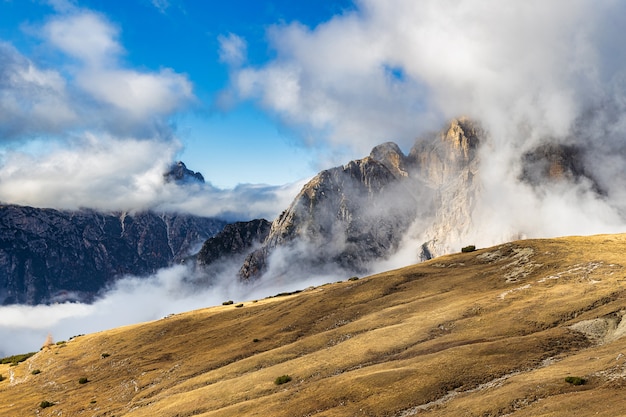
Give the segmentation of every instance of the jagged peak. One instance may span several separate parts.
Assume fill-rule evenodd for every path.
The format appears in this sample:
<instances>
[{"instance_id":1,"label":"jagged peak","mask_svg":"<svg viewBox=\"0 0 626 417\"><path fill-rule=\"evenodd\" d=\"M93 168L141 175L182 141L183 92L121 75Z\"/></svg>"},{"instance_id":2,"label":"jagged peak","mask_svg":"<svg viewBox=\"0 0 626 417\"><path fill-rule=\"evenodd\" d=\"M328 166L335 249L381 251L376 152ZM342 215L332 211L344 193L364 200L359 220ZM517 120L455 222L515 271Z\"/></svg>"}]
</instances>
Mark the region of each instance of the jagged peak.
<instances>
[{"instance_id":1,"label":"jagged peak","mask_svg":"<svg viewBox=\"0 0 626 417\"><path fill-rule=\"evenodd\" d=\"M479 137L482 136L482 130L479 125L479 124L466 117L460 117L452 120L447 128L442 133L442 140L451 147L452 152L451 156L459 157L463 160L468 161L472 158L479 143Z\"/></svg>"},{"instance_id":2,"label":"jagged peak","mask_svg":"<svg viewBox=\"0 0 626 417\"><path fill-rule=\"evenodd\" d=\"M396 176L401 177L407 177L408 173L406 167L406 157L397 144L393 142L386 142L373 148L369 157L374 160L382 164Z\"/></svg>"},{"instance_id":3,"label":"jagged peak","mask_svg":"<svg viewBox=\"0 0 626 417\"><path fill-rule=\"evenodd\" d=\"M181 182L196 181L202 183L206 182L203 176L200 172L195 172L187 168L185 164L181 161L177 161L171 165L169 170L163 174L164 178L166 182L172 182L170 181Z\"/></svg>"}]
</instances>

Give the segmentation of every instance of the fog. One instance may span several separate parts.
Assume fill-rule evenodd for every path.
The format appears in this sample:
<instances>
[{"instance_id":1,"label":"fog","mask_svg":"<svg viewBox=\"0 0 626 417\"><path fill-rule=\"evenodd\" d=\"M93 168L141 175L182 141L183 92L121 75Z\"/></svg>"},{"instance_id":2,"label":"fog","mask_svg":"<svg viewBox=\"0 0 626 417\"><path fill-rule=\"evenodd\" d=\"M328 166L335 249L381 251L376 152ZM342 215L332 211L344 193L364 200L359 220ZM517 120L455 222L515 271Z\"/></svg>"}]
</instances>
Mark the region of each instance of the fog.
<instances>
[{"instance_id":1,"label":"fog","mask_svg":"<svg viewBox=\"0 0 626 417\"><path fill-rule=\"evenodd\" d=\"M55 342L68 339L75 336L146 321L161 319L169 315L222 304L225 300L232 300L236 303L257 300L284 292L300 290L330 282L344 280L349 277L332 272L293 276L283 279L263 279L248 283L237 280L232 272L236 265L231 265L208 285L202 276L183 264L163 269L152 277L126 277L119 280L110 288L102 292L101 296L92 304L70 303L30 306L18 305L0 306L0 357L39 350L50 333Z\"/></svg>"}]
</instances>

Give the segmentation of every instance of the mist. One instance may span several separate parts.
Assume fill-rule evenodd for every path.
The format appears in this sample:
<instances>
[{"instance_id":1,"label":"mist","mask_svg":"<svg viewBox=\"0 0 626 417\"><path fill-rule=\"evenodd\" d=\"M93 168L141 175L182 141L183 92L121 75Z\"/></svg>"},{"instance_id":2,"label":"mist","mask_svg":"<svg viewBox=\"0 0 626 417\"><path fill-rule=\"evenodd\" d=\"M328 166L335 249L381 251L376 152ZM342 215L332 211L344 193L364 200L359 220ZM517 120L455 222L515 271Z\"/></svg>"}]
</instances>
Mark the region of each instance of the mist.
<instances>
[{"instance_id":1,"label":"mist","mask_svg":"<svg viewBox=\"0 0 626 417\"><path fill-rule=\"evenodd\" d=\"M284 292L290 292L349 278L338 271L314 272L301 271L302 275L291 275L285 279L265 278L246 283L236 279L235 273L240 264L220 265L220 273L207 282L205 275L189 266L178 265L160 270L154 275L149 277L128 276L117 280L113 286L103 291L96 301L90 304L71 302L37 306L15 305L0 307L0 357L39 350L50 333L55 342L65 340L78 335L96 332L121 326L165 318L169 315L219 305L231 299L236 303L257 300ZM281 257L280 253L276 253L274 257Z\"/></svg>"}]
</instances>

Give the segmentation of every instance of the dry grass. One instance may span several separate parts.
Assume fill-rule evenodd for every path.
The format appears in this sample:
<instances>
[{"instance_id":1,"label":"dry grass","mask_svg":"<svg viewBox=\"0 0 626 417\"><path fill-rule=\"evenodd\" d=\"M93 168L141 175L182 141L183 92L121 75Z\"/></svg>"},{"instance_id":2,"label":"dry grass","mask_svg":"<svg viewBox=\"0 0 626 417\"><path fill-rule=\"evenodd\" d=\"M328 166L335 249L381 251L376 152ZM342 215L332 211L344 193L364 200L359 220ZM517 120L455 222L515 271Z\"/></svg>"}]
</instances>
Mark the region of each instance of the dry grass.
<instances>
[{"instance_id":1,"label":"dry grass","mask_svg":"<svg viewBox=\"0 0 626 417\"><path fill-rule=\"evenodd\" d=\"M157 321L79 337L62 346L54 345L17 366L0 365L0 374L8 378L0 383L0 415L17 416L255 416L501 416L622 415L626 402L621 390L626 386L626 324L620 322L626 313L624 257L626 235L601 236L522 241L469 253L458 254L362 279L310 289L295 295L236 305L216 307L177 315ZM581 376L589 382L577 387L564 381L567 376ZM274 383L278 376L291 375L292 380L279 386ZM41 410L42 400L55 405ZM77 382L84 377L90 381L84 385Z\"/></svg>"}]
</instances>

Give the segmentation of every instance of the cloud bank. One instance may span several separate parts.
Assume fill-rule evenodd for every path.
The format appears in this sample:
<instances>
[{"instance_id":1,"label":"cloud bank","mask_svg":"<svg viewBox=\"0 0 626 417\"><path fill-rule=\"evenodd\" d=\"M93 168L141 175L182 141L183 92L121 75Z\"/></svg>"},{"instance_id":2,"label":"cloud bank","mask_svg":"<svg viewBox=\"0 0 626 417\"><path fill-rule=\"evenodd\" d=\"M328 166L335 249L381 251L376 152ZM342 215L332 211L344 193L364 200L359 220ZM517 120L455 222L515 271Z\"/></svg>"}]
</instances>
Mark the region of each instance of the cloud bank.
<instances>
[{"instance_id":1,"label":"cloud bank","mask_svg":"<svg viewBox=\"0 0 626 417\"><path fill-rule=\"evenodd\" d=\"M56 341L65 340L77 335L95 332L125 325L160 319L172 314L218 305L227 300L240 302L260 299L280 293L299 290L331 281L344 280L344 276L306 275L297 280L281 281L261 280L251 284L244 284L225 275L217 279L210 285L200 283L203 277L196 276L192 269L180 265L161 270L150 278L126 277L118 281L96 301L92 304L71 303L31 306L18 305L8 306L0 306L0 357L39 350L50 333Z\"/></svg>"},{"instance_id":2,"label":"cloud bank","mask_svg":"<svg viewBox=\"0 0 626 417\"><path fill-rule=\"evenodd\" d=\"M408 146L419 132L439 127L450 118L465 115L484 122L495 140L507 142L523 139L511 137L508 127L524 124L533 129L523 140L550 135L563 136L582 112L610 98L623 83L626 46L619 42L626 6L616 1L562 0L547 2L533 0L517 4L506 4L490 0L441 1L434 0L392 1L358 0L356 11L347 12L313 29L295 23L274 26L269 30L270 44L276 54L275 59L261 66L246 66L234 69L231 88L243 99L254 99L289 123L309 125L327 133L327 141L354 146L363 153L385 140L397 140Z\"/></svg>"},{"instance_id":3,"label":"cloud bank","mask_svg":"<svg viewBox=\"0 0 626 417\"><path fill-rule=\"evenodd\" d=\"M121 29L99 13L64 2L56 2L56 13L38 27L30 28L41 40L51 57L62 56L63 67L43 68L6 42L0 42L0 172L0 202L61 209L92 208L102 210L165 210L240 220L261 217L273 219L297 192L298 183L280 187L243 184L231 190L218 189L210 184L180 186L164 183L163 176L183 148L176 136L176 127L172 122L178 113L190 109L196 102L192 84L188 77L169 68L152 71L126 67L123 59L125 51L119 41ZM238 37L223 39L224 44L232 44L232 54L223 58L229 62L237 61ZM157 1L154 5L164 11L169 2Z\"/></svg>"}]
</instances>

